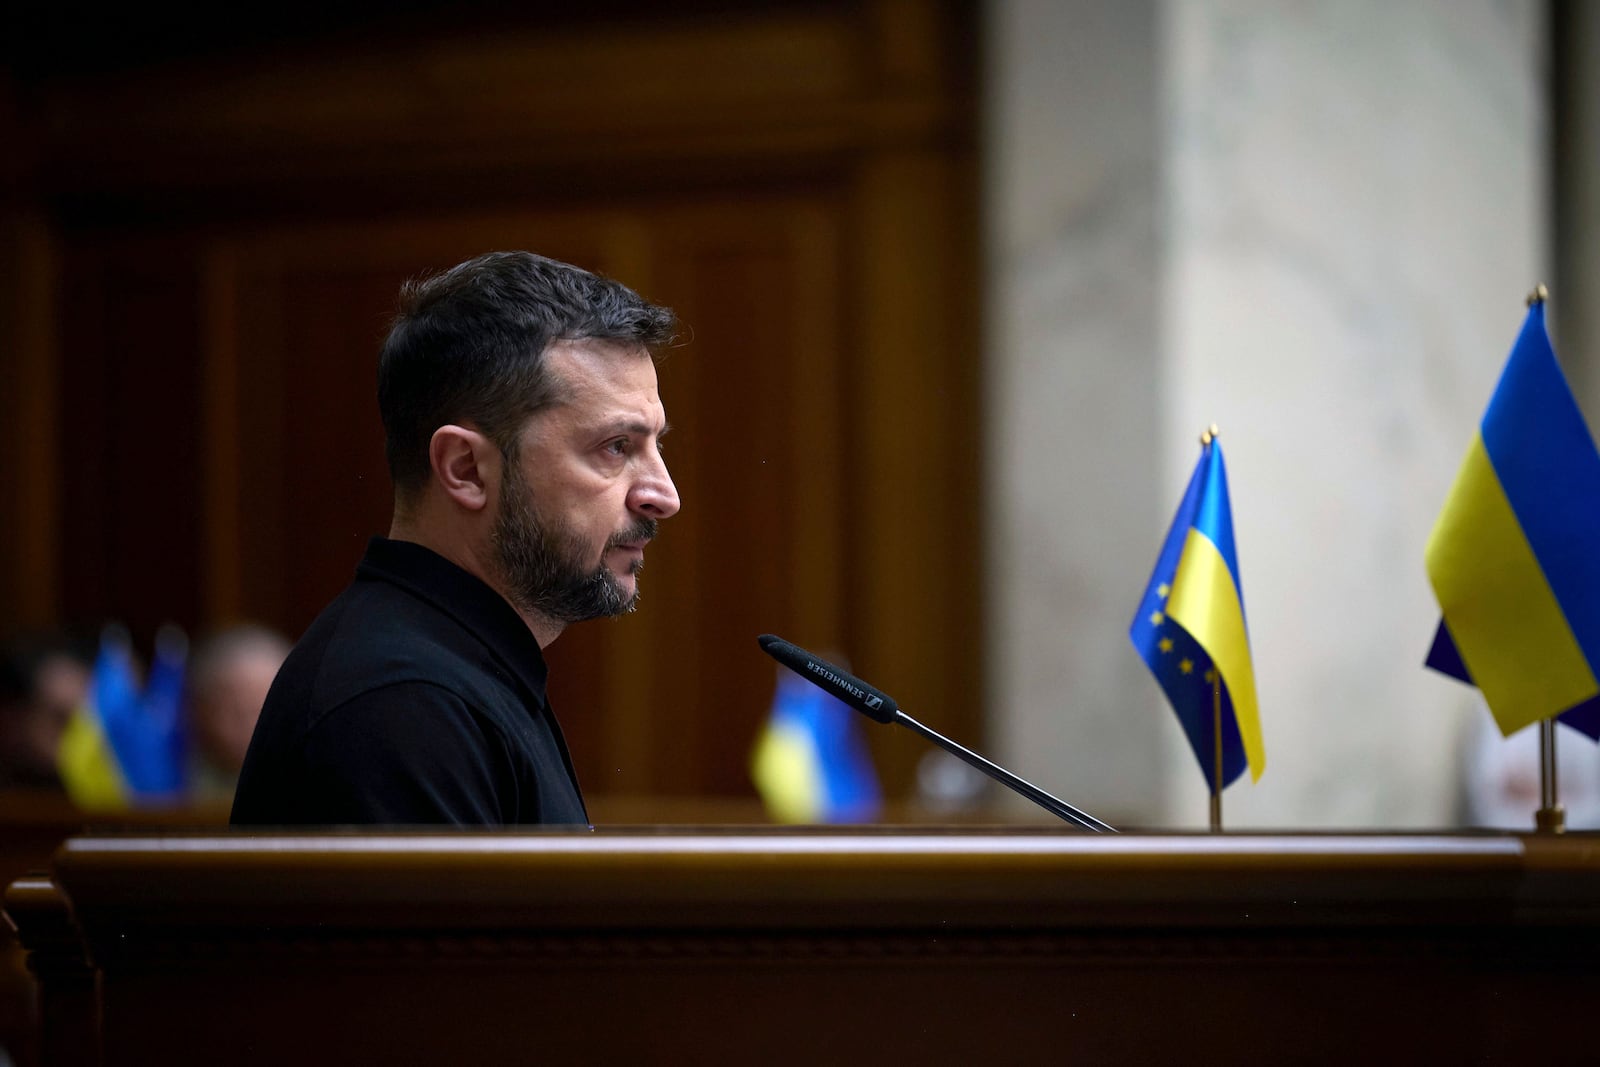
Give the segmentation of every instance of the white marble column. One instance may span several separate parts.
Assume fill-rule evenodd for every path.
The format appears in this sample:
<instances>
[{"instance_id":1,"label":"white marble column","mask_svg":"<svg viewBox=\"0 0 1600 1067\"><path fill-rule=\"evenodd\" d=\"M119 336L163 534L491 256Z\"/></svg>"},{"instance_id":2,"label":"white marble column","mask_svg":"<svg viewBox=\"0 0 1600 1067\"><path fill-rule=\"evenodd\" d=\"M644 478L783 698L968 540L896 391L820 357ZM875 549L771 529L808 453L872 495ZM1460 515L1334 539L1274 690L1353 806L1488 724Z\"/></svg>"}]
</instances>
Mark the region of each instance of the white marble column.
<instances>
[{"instance_id":1,"label":"white marble column","mask_svg":"<svg viewBox=\"0 0 1600 1067\"><path fill-rule=\"evenodd\" d=\"M1555 286L1548 316L1561 359L1592 428L1600 425L1600 63L1600 6L1589 0L1567 0L1557 5L1555 23L1551 28L1557 60L1555 108L1558 122L1554 216Z\"/></svg>"},{"instance_id":2,"label":"white marble column","mask_svg":"<svg viewBox=\"0 0 1600 1067\"><path fill-rule=\"evenodd\" d=\"M1125 630L1208 423L1222 426L1269 765L1263 780L1230 788L1225 810L1230 827L1441 826L1454 820L1458 741L1481 708L1472 691L1421 668L1437 615L1422 566L1423 546L1523 315L1522 295L1546 274L1546 114L1542 6L1532 2L1180 0L1131 4L995 0L988 10L990 616L991 711L998 753L1074 803L1106 818L1149 826L1204 826L1205 785L1173 717L1130 646Z\"/></svg>"},{"instance_id":3,"label":"white marble column","mask_svg":"<svg viewBox=\"0 0 1600 1067\"><path fill-rule=\"evenodd\" d=\"M1124 636L1155 555L1166 461L1161 416L1165 373L1162 139L1156 4L1003 0L989 6L991 83L985 156L990 263L987 352L988 655L993 743L1009 765L1035 783L1108 821L1152 819L1163 811L1162 735L1170 725L1151 712L1143 669Z\"/></svg>"}]
</instances>

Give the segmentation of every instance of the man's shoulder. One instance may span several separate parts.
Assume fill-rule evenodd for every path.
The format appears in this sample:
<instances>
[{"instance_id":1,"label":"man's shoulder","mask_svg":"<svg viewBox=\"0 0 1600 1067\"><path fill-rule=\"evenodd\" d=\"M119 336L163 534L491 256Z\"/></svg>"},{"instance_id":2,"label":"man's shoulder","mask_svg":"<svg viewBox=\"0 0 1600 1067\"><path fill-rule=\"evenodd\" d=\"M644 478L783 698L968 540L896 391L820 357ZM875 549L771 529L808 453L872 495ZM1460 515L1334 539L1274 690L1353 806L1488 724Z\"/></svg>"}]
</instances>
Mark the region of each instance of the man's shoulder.
<instances>
[{"instance_id":1,"label":"man's shoulder","mask_svg":"<svg viewBox=\"0 0 1600 1067\"><path fill-rule=\"evenodd\" d=\"M230 821L239 824L450 823L495 824L514 820L503 806L502 796L512 791L521 767L501 731L458 694L425 680L402 680L364 689L344 701L297 716L290 732L250 753L240 780Z\"/></svg>"},{"instance_id":2,"label":"man's shoulder","mask_svg":"<svg viewBox=\"0 0 1600 1067\"><path fill-rule=\"evenodd\" d=\"M383 582L357 582L345 591L319 615L283 665L267 705L286 705L307 729L315 718L367 695L414 686L418 695L431 690L452 692L476 707L508 698L511 683L478 638L450 614L406 590Z\"/></svg>"},{"instance_id":3,"label":"man's shoulder","mask_svg":"<svg viewBox=\"0 0 1600 1067\"><path fill-rule=\"evenodd\" d=\"M407 590L379 580L354 583L316 619L302 644L313 650L323 645L322 659L335 667L346 666L379 682L412 679L438 679L439 672L482 657L482 640L448 612Z\"/></svg>"}]
</instances>

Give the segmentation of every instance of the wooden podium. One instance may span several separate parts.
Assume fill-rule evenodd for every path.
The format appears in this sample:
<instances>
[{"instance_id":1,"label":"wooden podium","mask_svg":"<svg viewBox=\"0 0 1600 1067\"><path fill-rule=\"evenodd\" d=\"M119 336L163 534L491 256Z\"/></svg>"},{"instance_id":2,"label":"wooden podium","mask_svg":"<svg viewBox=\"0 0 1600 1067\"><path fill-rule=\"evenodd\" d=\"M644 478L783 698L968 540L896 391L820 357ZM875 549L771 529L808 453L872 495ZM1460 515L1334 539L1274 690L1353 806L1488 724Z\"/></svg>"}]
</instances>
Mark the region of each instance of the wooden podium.
<instances>
[{"instance_id":1,"label":"wooden podium","mask_svg":"<svg viewBox=\"0 0 1600 1067\"><path fill-rule=\"evenodd\" d=\"M1587 1024L1600 997L1600 840L1586 835L1116 835L971 828L939 831L682 830L519 833L152 833L73 837L56 854L52 875L15 881L5 899L41 983L46 1056L58 1064L543 1063L705 1064L1082 1062L1109 1063L1593 1062L1600 1050Z\"/></svg>"}]
</instances>

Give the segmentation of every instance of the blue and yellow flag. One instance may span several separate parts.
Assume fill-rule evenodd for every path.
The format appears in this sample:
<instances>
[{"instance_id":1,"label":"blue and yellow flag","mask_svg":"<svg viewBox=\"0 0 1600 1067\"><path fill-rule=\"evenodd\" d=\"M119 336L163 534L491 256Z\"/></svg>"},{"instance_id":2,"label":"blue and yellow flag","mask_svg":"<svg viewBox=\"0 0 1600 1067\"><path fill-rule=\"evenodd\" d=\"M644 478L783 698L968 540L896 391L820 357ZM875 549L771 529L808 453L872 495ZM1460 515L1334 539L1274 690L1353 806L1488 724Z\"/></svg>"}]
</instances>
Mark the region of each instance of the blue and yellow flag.
<instances>
[{"instance_id":1,"label":"blue and yellow flag","mask_svg":"<svg viewBox=\"0 0 1600 1067\"><path fill-rule=\"evenodd\" d=\"M132 805L132 793L116 747L115 733L121 730L121 721L137 699L136 671L126 631L110 625L102 633L91 675L88 698L74 713L65 729L57 756L58 769L68 795L81 809L94 812L124 810Z\"/></svg>"},{"instance_id":2,"label":"blue and yellow flag","mask_svg":"<svg viewBox=\"0 0 1600 1067\"><path fill-rule=\"evenodd\" d=\"M163 625L156 635L154 654L146 680L133 705L126 709L112 738L128 784L141 802L168 803L178 800L186 787L187 749L184 709L188 641L182 630L172 624Z\"/></svg>"},{"instance_id":3,"label":"blue and yellow flag","mask_svg":"<svg viewBox=\"0 0 1600 1067\"><path fill-rule=\"evenodd\" d=\"M1253 780L1261 778L1265 763L1224 461L1213 431L1202 438L1202 453L1171 526L1129 634L1133 644L1165 692L1185 732L1208 783L1217 791L1234 781L1248 765ZM1213 684L1220 678L1222 771L1220 783L1216 779L1216 697Z\"/></svg>"},{"instance_id":4,"label":"blue and yellow flag","mask_svg":"<svg viewBox=\"0 0 1600 1067\"><path fill-rule=\"evenodd\" d=\"M117 623L104 627L91 675L88 699L69 721L57 756L58 770L71 798L86 810L116 810L180 800L184 791L187 741L184 718L187 639L177 627L167 624L157 635L155 654L147 680L141 683L139 666L129 633Z\"/></svg>"},{"instance_id":5,"label":"blue and yellow flag","mask_svg":"<svg viewBox=\"0 0 1600 1067\"><path fill-rule=\"evenodd\" d=\"M881 793L870 755L858 733L857 712L785 667L780 672L770 716L752 752L750 772L767 809L776 821L787 823L861 823L875 821L882 807Z\"/></svg>"},{"instance_id":6,"label":"blue and yellow flag","mask_svg":"<svg viewBox=\"0 0 1600 1067\"><path fill-rule=\"evenodd\" d=\"M1443 617L1426 664L1478 687L1503 735L1554 715L1595 738L1600 732L1600 456L1558 363L1546 330L1542 296L1536 295L1425 550L1426 569Z\"/></svg>"}]
</instances>

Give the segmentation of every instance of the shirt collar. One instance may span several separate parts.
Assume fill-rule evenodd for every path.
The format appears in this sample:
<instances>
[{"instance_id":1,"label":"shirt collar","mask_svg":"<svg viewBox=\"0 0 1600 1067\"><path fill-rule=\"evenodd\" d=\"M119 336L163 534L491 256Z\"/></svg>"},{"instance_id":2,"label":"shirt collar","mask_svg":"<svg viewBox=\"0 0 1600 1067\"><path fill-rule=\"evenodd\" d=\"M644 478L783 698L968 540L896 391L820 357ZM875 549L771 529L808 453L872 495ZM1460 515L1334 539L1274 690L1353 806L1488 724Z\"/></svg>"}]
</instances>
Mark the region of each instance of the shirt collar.
<instances>
[{"instance_id":1,"label":"shirt collar","mask_svg":"<svg viewBox=\"0 0 1600 1067\"><path fill-rule=\"evenodd\" d=\"M529 628L504 597L482 580L422 544L373 536L357 569L357 578L377 578L405 588L457 620L476 637L517 677L542 705L546 703L547 667L538 644Z\"/></svg>"}]
</instances>

